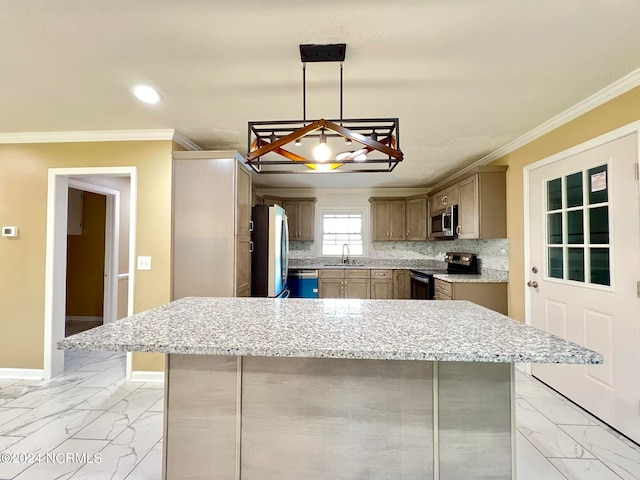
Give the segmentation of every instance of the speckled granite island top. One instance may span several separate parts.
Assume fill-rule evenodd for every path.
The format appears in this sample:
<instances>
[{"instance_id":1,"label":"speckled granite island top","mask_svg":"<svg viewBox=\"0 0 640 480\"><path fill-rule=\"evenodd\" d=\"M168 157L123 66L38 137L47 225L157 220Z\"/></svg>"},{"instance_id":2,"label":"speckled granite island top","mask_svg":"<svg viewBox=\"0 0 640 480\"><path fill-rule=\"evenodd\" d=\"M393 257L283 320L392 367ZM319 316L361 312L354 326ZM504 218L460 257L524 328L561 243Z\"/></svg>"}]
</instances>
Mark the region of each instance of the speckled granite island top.
<instances>
[{"instance_id":1,"label":"speckled granite island top","mask_svg":"<svg viewBox=\"0 0 640 480\"><path fill-rule=\"evenodd\" d=\"M230 298L191 297L182 299L64 339L57 344L62 349L282 357L296 357L493 362L602 363L602 355L466 301L373 300Z\"/></svg>"}]
</instances>

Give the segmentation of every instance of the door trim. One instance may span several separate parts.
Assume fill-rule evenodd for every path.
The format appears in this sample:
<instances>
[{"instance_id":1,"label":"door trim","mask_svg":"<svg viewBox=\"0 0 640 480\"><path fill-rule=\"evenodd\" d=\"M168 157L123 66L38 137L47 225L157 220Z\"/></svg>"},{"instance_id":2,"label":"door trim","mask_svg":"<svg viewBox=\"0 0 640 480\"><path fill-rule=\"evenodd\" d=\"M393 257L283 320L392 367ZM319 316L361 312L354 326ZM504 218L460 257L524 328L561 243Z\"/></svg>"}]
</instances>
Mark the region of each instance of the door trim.
<instances>
[{"instance_id":1,"label":"door trim","mask_svg":"<svg viewBox=\"0 0 640 480\"><path fill-rule=\"evenodd\" d=\"M64 337L64 329L66 286L66 245L68 188L71 181L70 176L90 176L95 175L130 176L130 211L128 315L133 315L135 278L137 191L137 167L87 167L85 168L49 168L48 173L47 216L45 267L44 343L44 378L49 379L64 372L64 352L57 349L57 342ZM128 379L131 375L132 365L131 353L127 353L126 370Z\"/></svg>"},{"instance_id":2,"label":"door trim","mask_svg":"<svg viewBox=\"0 0 640 480\"><path fill-rule=\"evenodd\" d=\"M640 167L640 121L636 121L624 126L552 155L536 162L523 167L524 240L524 280L528 278L531 267L530 248L530 220L529 211L530 185L529 178L532 172L537 169L565 159L588 150L592 149L626 136L635 133L638 144L638 156L637 163ZM531 324L531 289L523 285L520 287L525 289L525 324ZM527 364L527 372L531 374L531 365Z\"/></svg>"}]
</instances>

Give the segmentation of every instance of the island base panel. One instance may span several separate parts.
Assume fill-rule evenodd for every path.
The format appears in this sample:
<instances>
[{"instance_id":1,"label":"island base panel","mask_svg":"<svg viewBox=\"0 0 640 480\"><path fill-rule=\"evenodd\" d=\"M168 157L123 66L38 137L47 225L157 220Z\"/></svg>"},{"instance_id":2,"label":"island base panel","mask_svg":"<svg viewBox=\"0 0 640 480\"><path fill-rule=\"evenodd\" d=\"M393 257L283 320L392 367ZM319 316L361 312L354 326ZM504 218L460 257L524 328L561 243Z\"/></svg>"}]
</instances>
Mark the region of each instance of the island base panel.
<instances>
[{"instance_id":1,"label":"island base panel","mask_svg":"<svg viewBox=\"0 0 640 480\"><path fill-rule=\"evenodd\" d=\"M397 479L512 478L512 368L511 364L487 363L261 357L237 357L170 354L167 363L165 413L164 478L172 480L190 478L259 480L392 478Z\"/></svg>"}]
</instances>

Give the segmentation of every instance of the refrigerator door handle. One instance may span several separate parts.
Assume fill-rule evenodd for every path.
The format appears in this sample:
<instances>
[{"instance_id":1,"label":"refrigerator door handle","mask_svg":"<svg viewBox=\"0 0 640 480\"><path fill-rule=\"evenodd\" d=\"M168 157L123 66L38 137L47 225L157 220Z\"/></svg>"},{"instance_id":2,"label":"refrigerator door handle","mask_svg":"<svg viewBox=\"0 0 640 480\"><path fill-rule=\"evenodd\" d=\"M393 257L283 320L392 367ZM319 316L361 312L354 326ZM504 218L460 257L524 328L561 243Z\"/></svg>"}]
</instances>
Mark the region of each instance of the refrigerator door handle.
<instances>
[{"instance_id":1,"label":"refrigerator door handle","mask_svg":"<svg viewBox=\"0 0 640 480\"><path fill-rule=\"evenodd\" d=\"M250 253L253 253L254 249L254 242L252 241L249 242L250 246Z\"/></svg>"}]
</instances>

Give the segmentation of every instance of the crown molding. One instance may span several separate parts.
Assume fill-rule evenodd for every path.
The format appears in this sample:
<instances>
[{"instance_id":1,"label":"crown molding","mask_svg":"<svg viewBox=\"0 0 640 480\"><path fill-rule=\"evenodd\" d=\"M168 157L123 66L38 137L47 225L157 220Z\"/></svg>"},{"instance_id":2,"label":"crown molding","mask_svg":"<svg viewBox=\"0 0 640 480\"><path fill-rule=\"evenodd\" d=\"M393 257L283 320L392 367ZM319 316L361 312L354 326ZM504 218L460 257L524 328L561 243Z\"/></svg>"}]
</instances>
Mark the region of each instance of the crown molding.
<instances>
[{"instance_id":1,"label":"crown molding","mask_svg":"<svg viewBox=\"0 0 640 480\"><path fill-rule=\"evenodd\" d=\"M485 156L456 173L455 177L461 177L475 168L492 162L518 149L569 122L624 93L640 85L640 67L616 81L545 122L528 132ZM432 186L433 191L451 180L451 176Z\"/></svg>"},{"instance_id":2,"label":"crown molding","mask_svg":"<svg viewBox=\"0 0 640 480\"><path fill-rule=\"evenodd\" d=\"M56 143L95 142L120 141L143 141L166 140L173 140L176 133L174 129L149 129L145 130L117 130L95 131L70 131L48 132L30 132L0 133L0 144Z\"/></svg>"},{"instance_id":3,"label":"crown molding","mask_svg":"<svg viewBox=\"0 0 640 480\"><path fill-rule=\"evenodd\" d=\"M199 145L192 141L183 134L177 130L174 132L173 141L174 141L185 148L190 151L201 151L203 150Z\"/></svg>"}]
</instances>

